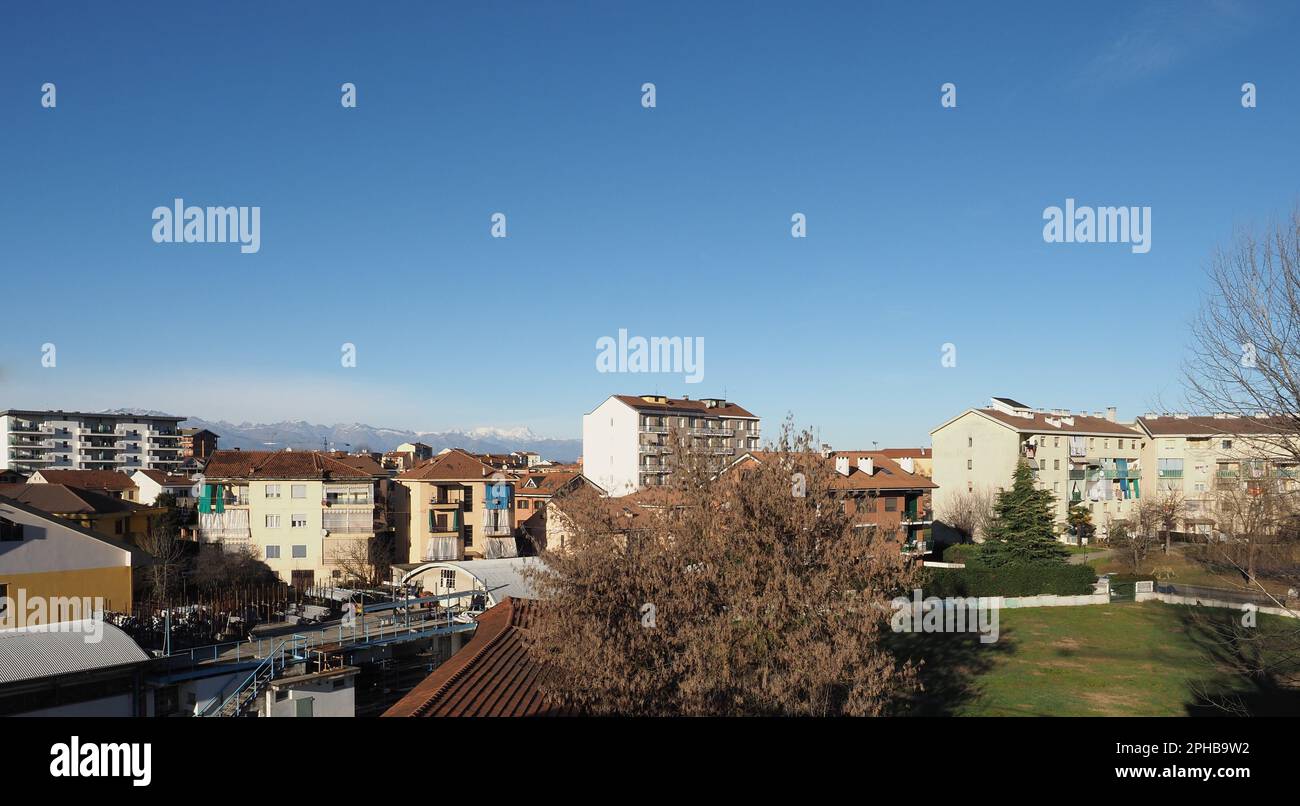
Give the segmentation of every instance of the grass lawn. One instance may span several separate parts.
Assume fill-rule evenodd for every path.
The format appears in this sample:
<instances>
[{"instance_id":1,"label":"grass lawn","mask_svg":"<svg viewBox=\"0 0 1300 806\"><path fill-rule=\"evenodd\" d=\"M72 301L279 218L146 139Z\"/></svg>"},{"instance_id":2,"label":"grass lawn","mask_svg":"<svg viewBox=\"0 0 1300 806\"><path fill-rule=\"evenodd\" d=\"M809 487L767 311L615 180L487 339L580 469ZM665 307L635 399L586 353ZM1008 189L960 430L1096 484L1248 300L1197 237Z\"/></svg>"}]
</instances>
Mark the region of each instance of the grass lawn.
<instances>
[{"instance_id":1,"label":"grass lawn","mask_svg":"<svg viewBox=\"0 0 1300 806\"><path fill-rule=\"evenodd\" d=\"M1184 715L1208 712L1205 698L1238 697L1253 713L1297 713L1297 692L1262 690L1234 669L1234 659L1221 642L1210 636L1203 619L1238 618L1239 612L1201 608L1195 609L1154 603L1014 609L1000 611L998 642L981 646L968 635L919 635L928 666L923 673L928 689L916 712L975 716L1114 715Z\"/></svg>"},{"instance_id":2,"label":"grass lawn","mask_svg":"<svg viewBox=\"0 0 1300 806\"><path fill-rule=\"evenodd\" d=\"M1143 563L1141 572L1156 575L1159 580L1179 584L1238 590L1255 590L1247 585L1242 575L1230 570L1216 570L1201 562L1185 557L1181 551L1175 550L1169 554L1158 551L1152 552ZM1133 570L1117 553L1091 563L1099 574L1112 573L1130 574ZM1288 586L1287 582L1261 577L1260 582L1270 592L1277 595L1285 595Z\"/></svg>"}]
</instances>

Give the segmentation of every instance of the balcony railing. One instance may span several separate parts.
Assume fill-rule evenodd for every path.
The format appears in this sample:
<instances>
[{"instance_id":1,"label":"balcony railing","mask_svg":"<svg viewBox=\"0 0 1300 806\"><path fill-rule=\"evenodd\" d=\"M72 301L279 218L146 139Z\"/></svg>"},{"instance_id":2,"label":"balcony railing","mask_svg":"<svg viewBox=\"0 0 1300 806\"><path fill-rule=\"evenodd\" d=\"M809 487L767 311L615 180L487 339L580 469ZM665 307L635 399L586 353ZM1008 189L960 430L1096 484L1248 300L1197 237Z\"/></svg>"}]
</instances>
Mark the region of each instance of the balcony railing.
<instances>
[{"instance_id":1,"label":"balcony railing","mask_svg":"<svg viewBox=\"0 0 1300 806\"><path fill-rule=\"evenodd\" d=\"M666 434L669 430L667 426L641 425L638 430L642 433L647 433Z\"/></svg>"},{"instance_id":2,"label":"balcony railing","mask_svg":"<svg viewBox=\"0 0 1300 806\"><path fill-rule=\"evenodd\" d=\"M425 562L446 561L453 561L461 559L460 554L459 540L455 537L447 537L433 536L426 539L423 557Z\"/></svg>"}]
</instances>

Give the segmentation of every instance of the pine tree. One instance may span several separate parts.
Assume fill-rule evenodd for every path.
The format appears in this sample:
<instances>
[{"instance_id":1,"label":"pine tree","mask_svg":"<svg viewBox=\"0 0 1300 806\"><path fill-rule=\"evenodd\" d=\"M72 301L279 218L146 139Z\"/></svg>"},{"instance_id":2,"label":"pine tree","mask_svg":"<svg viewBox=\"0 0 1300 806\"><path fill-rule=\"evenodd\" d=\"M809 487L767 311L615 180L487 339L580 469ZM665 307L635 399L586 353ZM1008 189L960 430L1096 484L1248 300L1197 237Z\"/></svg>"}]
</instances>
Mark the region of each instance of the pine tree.
<instances>
[{"instance_id":1,"label":"pine tree","mask_svg":"<svg viewBox=\"0 0 1300 806\"><path fill-rule=\"evenodd\" d=\"M1021 461L1015 472L1011 489L999 492L994 507L994 520L988 531L987 539L980 552L980 563L993 567L1044 562L1059 563L1066 561L1069 552L1056 540L1054 530L1054 496L1051 491L1036 489L1032 471L1027 463Z\"/></svg>"}]
</instances>

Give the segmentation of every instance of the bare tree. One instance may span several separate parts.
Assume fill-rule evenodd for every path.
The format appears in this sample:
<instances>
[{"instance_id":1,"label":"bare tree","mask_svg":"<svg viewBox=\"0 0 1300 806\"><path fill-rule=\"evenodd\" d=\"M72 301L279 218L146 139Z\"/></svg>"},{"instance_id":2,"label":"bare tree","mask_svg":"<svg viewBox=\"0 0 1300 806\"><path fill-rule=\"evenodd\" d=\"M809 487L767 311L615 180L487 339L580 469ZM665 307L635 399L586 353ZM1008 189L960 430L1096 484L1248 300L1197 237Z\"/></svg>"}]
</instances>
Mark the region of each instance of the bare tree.
<instances>
[{"instance_id":1,"label":"bare tree","mask_svg":"<svg viewBox=\"0 0 1300 806\"><path fill-rule=\"evenodd\" d=\"M541 595L528 649L549 670L548 696L591 713L669 715L879 714L889 710L896 697L915 690L916 669L892 655L884 639L892 598L910 587L916 571L889 534L855 527L833 482L834 468L814 449L810 432L795 435L788 422L777 445L758 462L716 474L711 466L675 451L672 484L617 499L577 493L565 499L566 550L548 554L535 579Z\"/></svg>"},{"instance_id":2,"label":"bare tree","mask_svg":"<svg viewBox=\"0 0 1300 806\"><path fill-rule=\"evenodd\" d=\"M957 531L966 539L975 542L983 541L994 516L995 493L989 488L981 488L976 490L960 491L947 497L942 511L936 513L936 518Z\"/></svg>"},{"instance_id":3,"label":"bare tree","mask_svg":"<svg viewBox=\"0 0 1300 806\"><path fill-rule=\"evenodd\" d=\"M183 574L188 545L179 536L179 529L172 519L164 518L152 524L151 528L138 541L139 546L152 557L152 562L146 570L151 598L160 605L166 606L178 587L180 578Z\"/></svg>"},{"instance_id":4,"label":"bare tree","mask_svg":"<svg viewBox=\"0 0 1300 806\"><path fill-rule=\"evenodd\" d=\"M1300 206L1287 221L1271 225L1260 234L1242 230L1231 248L1214 253L1209 272L1212 290L1193 326L1192 356L1183 372L1190 399L1205 410L1255 418L1249 433L1235 435L1259 456L1285 456L1300 463Z\"/></svg>"},{"instance_id":5,"label":"bare tree","mask_svg":"<svg viewBox=\"0 0 1300 806\"><path fill-rule=\"evenodd\" d=\"M327 561L336 566L345 580L365 586L376 586L388 580L392 561L392 551L391 542L379 537L337 541L331 548Z\"/></svg>"},{"instance_id":6,"label":"bare tree","mask_svg":"<svg viewBox=\"0 0 1300 806\"><path fill-rule=\"evenodd\" d=\"M1133 574L1141 573L1143 564L1153 548L1159 545L1159 541L1151 527L1152 521L1149 514L1146 519L1140 519L1142 512L1140 506L1132 521L1107 518L1106 528L1108 537L1107 543L1130 569Z\"/></svg>"}]
</instances>

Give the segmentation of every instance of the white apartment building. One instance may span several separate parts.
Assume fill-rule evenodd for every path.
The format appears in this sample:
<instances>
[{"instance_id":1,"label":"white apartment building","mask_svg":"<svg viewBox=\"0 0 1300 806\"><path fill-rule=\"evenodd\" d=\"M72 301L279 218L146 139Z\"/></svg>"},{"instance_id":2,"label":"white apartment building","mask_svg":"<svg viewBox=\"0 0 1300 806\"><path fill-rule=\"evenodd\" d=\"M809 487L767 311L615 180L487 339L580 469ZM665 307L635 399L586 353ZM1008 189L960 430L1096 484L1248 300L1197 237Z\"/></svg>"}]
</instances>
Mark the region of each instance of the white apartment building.
<instances>
[{"instance_id":1,"label":"white apartment building","mask_svg":"<svg viewBox=\"0 0 1300 806\"><path fill-rule=\"evenodd\" d=\"M718 398L679 399L658 395L612 395L583 418L583 475L613 496L626 495L642 489L667 483L671 477L671 458L678 450L704 457L721 468L746 453L760 448L760 418L735 403Z\"/></svg>"},{"instance_id":2,"label":"white apartment building","mask_svg":"<svg viewBox=\"0 0 1300 806\"><path fill-rule=\"evenodd\" d=\"M932 430L933 480L939 487L933 494L935 517L940 521L956 495L972 491L993 492L1009 488L1017 465L1023 459L1034 469L1037 485L1054 493L1056 522L1063 533L1069 508L1076 503L1089 507L1099 535L1104 537L1108 521L1131 518L1145 488L1143 456L1150 438L1134 424L1118 422L1115 408L1090 414L1059 409L1033 409L1010 398L994 397L989 407L968 410Z\"/></svg>"},{"instance_id":3,"label":"white apartment building","mask_svg":"<svg viewBox=\"0 0 1300 806\"><path fill-rule=\"evenodd\" d=\"M173 470L180 466L182 448L178 425L185 417L53 411L21 410L0 410L0 469L29 473L46 469L118 470L129 472L143 468Z\"/></svg>"}]
</instances>

